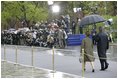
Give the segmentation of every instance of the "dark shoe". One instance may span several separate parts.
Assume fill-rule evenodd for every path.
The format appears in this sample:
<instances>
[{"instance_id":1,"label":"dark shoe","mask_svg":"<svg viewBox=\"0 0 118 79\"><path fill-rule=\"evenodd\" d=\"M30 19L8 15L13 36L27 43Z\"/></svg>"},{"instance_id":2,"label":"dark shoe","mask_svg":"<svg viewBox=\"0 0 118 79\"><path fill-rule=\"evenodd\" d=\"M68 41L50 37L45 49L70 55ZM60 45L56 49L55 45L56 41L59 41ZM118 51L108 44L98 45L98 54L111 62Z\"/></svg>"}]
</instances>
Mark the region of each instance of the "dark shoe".
<instances>
[{"instance_id":1,"label":"dark shoe","mask_svg":"<svg viewBox=\"0 0 118 79\"><path fill-rule=\"evenodd\" d=\"M106 69L100 69L100 71L104 71Z\"/></svg>"},{"instance_id":2,"label":"dark shoe","mask_svg":"<svg viewBox=\"0 0 118 79\"><path fill-rule=\"evenodd\" d=\"M94 68L93 70L92 68L92 72L95 72Z\"/></svg>"},{"instance_id":3,"label":"dark shoe","mask_svg":"<svg viewBox=\"0 0 118 79\"><path fill-rule=\"evenodd\" d=\"M107 69L109 64L107 62L107 64L104 69Z\"/></svg>"}]
</instances>

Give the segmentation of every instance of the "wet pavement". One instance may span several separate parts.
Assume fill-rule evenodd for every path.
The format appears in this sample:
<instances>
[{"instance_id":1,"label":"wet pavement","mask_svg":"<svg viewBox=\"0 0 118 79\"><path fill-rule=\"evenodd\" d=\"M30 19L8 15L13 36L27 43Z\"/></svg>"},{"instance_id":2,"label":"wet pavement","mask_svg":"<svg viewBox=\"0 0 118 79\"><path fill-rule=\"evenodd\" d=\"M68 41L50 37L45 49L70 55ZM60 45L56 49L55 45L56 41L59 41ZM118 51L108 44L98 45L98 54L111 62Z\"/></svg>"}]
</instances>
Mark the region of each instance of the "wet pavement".
<instances>
[{"instance_id":1,"label":"wet pavement","mask_svg":"<svg viewBox=\"0 0 118 79\"><path fill-rule=\"evenodd\" d=\"M55 66L55 70L60 73L69 73L69 75L65 77L66 76L60 76L63 78L80 78L82 74L82 70L81 63L79 63L79 58L80 46L68 46L70 47L66 47L66 49L54 49L55 54L55 58L54 62ZM110 48L107 52L108 59L109 65L110 63L108 70L107 70L103 72L100 71L100 66L97 54L96 46L94 46L94 54L96 59L94 63L95 67L95 73L93 73L91 72L91 68L89 63L87 64L85 73L84 77L91 78L117 78L117 46L110 46ZM37 68L41 69L41 68L50 70L54 69L52 67L52 49L39 47L35 47L33 48L34 56L34 66ZM29 46L18 46L18 51L17 49L18 55L18 63L25 65L31 66L32 50L33 49ZM16 46L12 45L13 46L7 45L6 48L6 60L10 61L15 62L15 60ZM4 59L4 48L5 47L1 46L1 58ZM36 74L34 74L35 76L33 77L39 78L44 77L45 78L50 78L50 76L46 76L42 75L41 77L40 76L36 76ZM28 78L32 75L28 76L25 74L27 76L13 76L16 77L24 77ZM30 67L28 72L25 71L28 75L30 71L31 72L32 69ZM6 77L3 71L2 73L2 77ZM57 75L54 77L57 77L58 73L54 75ZM7 78L10 78L10 76L9 74ZM8 70L4 72L6 73L7 73ZM22 73L20 72L15 72L18 73ZM44 73L45 75L48 71L45 73ZM53 73L49 73L47 74L51 74ZM3 69L8 69L6 68L5 68ZM10 69L12 69L11 67ZM38 73L37 71L36 73ZM26 69L27 71L27 68Z\"/></svg>"},{"instance_id":2,"label":"wet pavement","mask_svg":"<svg viewBox=\"0 0 118 79\"><path fill-rule=\"evenodd\" d=\"M32 67L21 65L18 64L17 66L15 63L10 62L6 62L2 61L1 64L1 73L2 71L1 76L3 78L57 78L55 77L62 78L81 78L78 76L74 75L61 72L56 71L55 73L52 73L52 70L38 68Z\"/></svg>"}]
</instances>

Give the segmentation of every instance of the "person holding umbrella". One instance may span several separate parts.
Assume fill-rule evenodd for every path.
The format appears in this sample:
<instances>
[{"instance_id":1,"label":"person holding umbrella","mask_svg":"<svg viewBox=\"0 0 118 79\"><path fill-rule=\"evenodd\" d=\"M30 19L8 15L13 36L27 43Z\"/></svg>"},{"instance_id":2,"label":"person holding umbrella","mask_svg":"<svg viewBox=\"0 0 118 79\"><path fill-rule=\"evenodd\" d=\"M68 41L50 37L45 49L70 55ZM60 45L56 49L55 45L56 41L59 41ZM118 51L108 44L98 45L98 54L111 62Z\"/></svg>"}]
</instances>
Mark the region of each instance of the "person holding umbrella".
<instances>
[{"instance_id":1,"label":"person holding umbrella","mask_svg":"<svg viewBox=\"0 0 118 79\"><path fill-rule=\"evenodd\" d=\"M93 50L93 45L92 40L89 38L90 34L88 30L86 33L86 39L85 37L82 41L81 49L80 54L81 52L80 57L82 54L82 49L84 49L84 71L85 69L86 62L90 62L90 63L92 67L92 72L96 71L94 69L94 64L93 63L95 59L94 57Z\"/></svg>"},{"instance_id":2,"label":"person holding umbrella","mask_svg":"<svg viewBox=\"0 0 118 79\"><path fill-rule=\"evenodd\" d=\"M108 65L107 60L106 52L109 47L109 42L108 37L106 33L104 33L104 31L103 27L99 27L99 32L95 37L95 39L97 43L97 49L99 58L101 65L101 71L103 71L108 68L109 63Z\"/></svg>"}]
</instances>

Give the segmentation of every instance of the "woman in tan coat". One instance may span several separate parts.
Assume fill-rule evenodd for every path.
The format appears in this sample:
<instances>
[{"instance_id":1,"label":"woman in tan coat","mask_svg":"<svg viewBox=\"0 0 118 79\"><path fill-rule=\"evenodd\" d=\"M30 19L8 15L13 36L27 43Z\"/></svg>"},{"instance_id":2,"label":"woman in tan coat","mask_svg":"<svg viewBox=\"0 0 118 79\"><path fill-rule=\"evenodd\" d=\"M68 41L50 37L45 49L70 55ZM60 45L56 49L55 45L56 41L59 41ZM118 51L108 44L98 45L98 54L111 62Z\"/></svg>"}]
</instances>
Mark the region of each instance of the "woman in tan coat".
<instances>
[{"instance_id":1,"label":"woman in tan coat","mask_svg":"<svg viewBox=\"0 0 118 79\"><path fill-rule=\"evenodd\" d=\"M94 66L93 61L95 60L93 52L93 46L92 41L89 37L90 34L88 30L86 33L86 39L85 37L82 41L81 50L81 56L82 54L82 49L84 49L84 71L85 69L86 62L90 62L90 63L92 67L92 72L94 72Z\"/></svg>"}]
</instances>

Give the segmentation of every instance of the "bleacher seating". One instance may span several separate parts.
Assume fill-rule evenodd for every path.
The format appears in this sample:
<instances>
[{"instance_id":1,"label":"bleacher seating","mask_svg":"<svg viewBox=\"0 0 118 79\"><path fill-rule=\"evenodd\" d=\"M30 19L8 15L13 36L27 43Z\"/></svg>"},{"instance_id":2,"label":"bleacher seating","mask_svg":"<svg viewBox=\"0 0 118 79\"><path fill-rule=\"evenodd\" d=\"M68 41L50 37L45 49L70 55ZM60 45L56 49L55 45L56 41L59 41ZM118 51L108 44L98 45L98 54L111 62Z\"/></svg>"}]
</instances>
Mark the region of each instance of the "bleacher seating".
<instances>
[{"instance_id":1,"label":"bleacher seating","mask_svg":"<svg viewBox=\"0 0 118 79\"><path fill-rule=\"evenodd\" d=\"M69 36L68 34L67 45L68 46L72 46L81 45L82 40L85 38L85 34L70 34Z\"/></svg>"}]
</instances>

